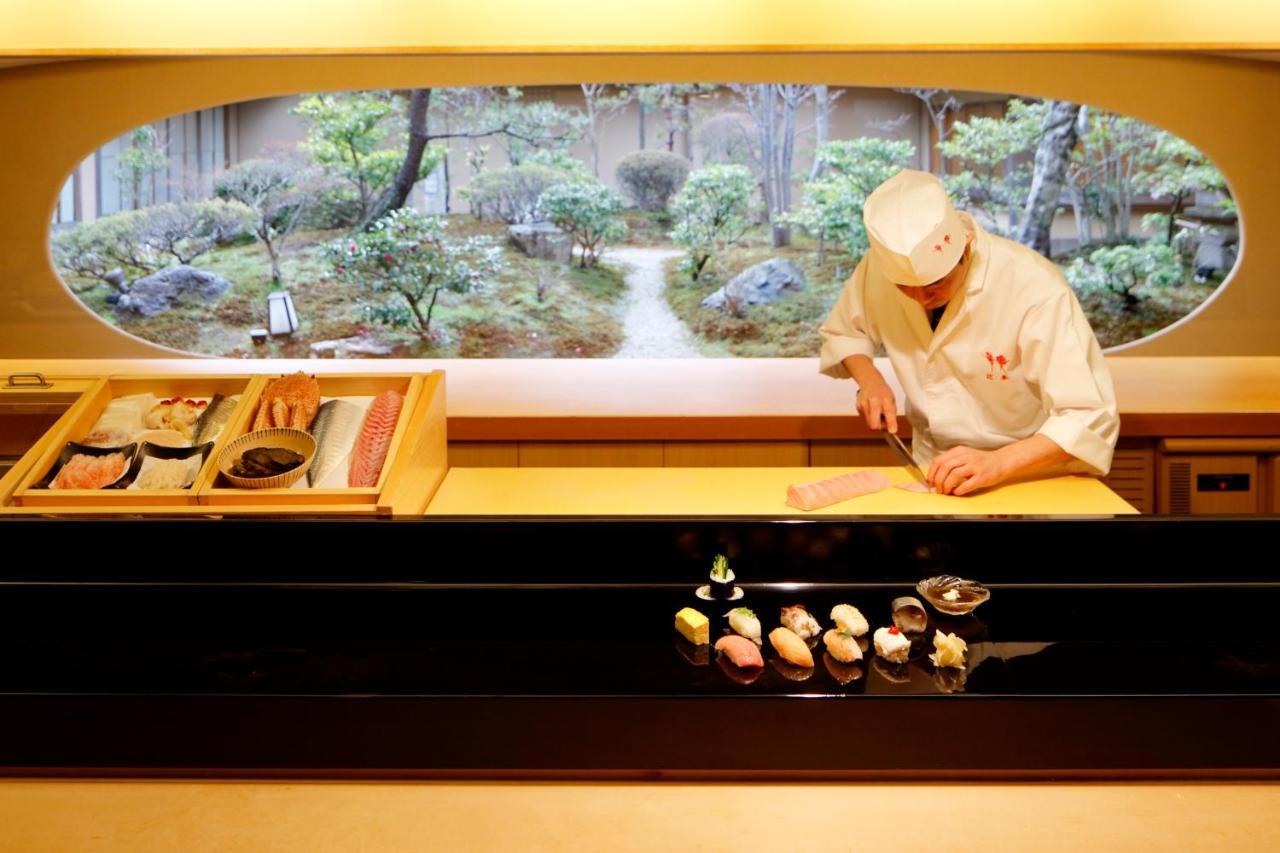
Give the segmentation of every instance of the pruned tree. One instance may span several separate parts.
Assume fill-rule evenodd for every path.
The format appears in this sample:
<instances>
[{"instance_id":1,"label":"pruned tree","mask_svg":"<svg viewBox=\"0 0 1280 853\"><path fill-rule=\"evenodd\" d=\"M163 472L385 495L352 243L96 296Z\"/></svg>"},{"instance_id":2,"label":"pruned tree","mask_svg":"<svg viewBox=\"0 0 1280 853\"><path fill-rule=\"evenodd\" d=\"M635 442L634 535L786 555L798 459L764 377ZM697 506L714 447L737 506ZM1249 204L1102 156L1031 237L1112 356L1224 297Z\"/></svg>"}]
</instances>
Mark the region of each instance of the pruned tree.
<instances>
[{"instance_id":1,"label":"pruned tree","mask_svg":"<svg viewBox=\"0 0 1280 853\"><path fill-rule=\"evenodd\" d=\"M147 182L152 181L156 175L166 170L169 162L166 152L167 140L163 139L151 124L136 127L129 135L128 144L122 147L118 155L115 176L126 197L124 206L136 210L143 206L144 190Z\"/></svg>"},{"instance_id":2,"label":"pruned tree","mask_svg":"<svg viewBox=\"0 0 1280 853\"><path fill-rule=\"evenodd\" d=\"M642 108L657 112L663 117L665 134L665 147L667 151L675 153L677 135L683 134L682 155L692 161L692 129L696 122L695 110L693 106L694 99L712 94L717 87L712 84L678 84L667 83L635 86L634 91Z\"/></svg>"},{"instance_id":3,"label":"pruned tree","mask_svg":"<svg viewBox=\"0 0 1280 853\"><path fill-rule=\"evenodd\" d=\"M253 231L268 253L274 282L282 282L280 263L281 254L288 239L295 231L314 201L319 187L319 177L315 169L298 160L261 158L242 161L219 176L215 183L214 192L217 197L237 201L253 211Z\"/></svg>"}]
</instances>

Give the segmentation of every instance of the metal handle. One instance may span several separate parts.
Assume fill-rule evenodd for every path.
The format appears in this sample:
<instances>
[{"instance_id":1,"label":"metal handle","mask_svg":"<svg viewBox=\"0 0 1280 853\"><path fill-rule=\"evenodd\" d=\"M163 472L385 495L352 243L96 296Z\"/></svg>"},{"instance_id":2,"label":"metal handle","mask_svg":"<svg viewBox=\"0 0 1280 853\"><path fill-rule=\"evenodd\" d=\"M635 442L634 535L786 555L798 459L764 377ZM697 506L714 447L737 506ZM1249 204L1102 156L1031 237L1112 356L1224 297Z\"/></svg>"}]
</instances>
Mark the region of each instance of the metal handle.
<instances>
[{"instance_id":1,"label":"metal handle","mask_svg":"<svg viewBox=\"0 0 1280 853\"><path fill-rule=\"evenodd\" d=\"M10 389L49 388L54 387L53 383L49 382L42 373L36 372L10 374L3 388Z\"/></svg>"}]
</instances>

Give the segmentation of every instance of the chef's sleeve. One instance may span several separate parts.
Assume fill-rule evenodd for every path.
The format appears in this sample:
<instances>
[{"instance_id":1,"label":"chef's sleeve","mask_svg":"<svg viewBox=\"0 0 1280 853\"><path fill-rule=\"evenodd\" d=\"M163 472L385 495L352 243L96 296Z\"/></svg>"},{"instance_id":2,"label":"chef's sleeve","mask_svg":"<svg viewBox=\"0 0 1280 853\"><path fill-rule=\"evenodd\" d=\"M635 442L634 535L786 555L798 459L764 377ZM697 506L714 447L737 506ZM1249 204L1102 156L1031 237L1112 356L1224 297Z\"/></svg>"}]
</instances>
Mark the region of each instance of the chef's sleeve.
<instances>
[{"instance_id":1,"label":"chef's sleeve","mask_svg":"<svg viewBox=\"0 0 1280 853\"><path fill-rule=\"evenodd\" d=\"M1021 335L1023 366L1030 384L1037 389L1048 418L1036 433L1046 436L1076 459L1067 465L1067 470L1102 476L1108 474L1119 433L1119 416L1112 381L1096 339L1073 293L1065 288L1062 293L1033 308L1028 315Z\"/></svg>"},{"instance_id":2,"label":"chef's sleeve","mask_svg":"<svg viewBox=\"0 0 1280 853\"><path fill-rule=\"evenodd\" d=\"M872 359L879 346L879 341L873 336L872 327L865 316L866 257L858 264L829 314L819 327L819 334L822 339L819 372L837 379L851 378L843 363L844 358L854 355L863 355Z\"/></svg>"}]
</instances>

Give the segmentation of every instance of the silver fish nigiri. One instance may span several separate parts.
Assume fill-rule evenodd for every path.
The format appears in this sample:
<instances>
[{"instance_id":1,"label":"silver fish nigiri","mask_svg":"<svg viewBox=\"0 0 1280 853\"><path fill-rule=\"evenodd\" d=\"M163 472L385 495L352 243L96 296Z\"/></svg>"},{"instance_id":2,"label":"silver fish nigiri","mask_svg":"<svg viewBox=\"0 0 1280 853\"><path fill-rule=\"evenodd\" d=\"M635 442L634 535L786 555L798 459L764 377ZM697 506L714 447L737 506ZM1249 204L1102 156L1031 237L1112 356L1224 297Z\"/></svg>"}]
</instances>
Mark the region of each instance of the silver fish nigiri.
<instances>
[{"instance_id":1,"label":"silver fish nigiri","mask_svg":"<svg viewBox=\"0 0 1280 853\"><path fill-rule=\"evenodd\" d=\"M308 484L313 486L324 481L327 475L333 471L351 451L361 424L363 413L360 407L344 400L335 399L324 403L320 406L312 426L311 431L317 443L316 457L307 472Z\"/></svg>"},{"instance_id":2,"label":"silver fish nigiri","mask_svg":"<svg viewBox=\"0 0 1280 853\"><path fill-rule=\"evenodd\" d=\"M211 441L215 441L231 418L238 401L238 394L231 397L225 397L221 394L215 394L199 417L196 426L193 446L199 446Z\"/></svg>"}]
</instances>

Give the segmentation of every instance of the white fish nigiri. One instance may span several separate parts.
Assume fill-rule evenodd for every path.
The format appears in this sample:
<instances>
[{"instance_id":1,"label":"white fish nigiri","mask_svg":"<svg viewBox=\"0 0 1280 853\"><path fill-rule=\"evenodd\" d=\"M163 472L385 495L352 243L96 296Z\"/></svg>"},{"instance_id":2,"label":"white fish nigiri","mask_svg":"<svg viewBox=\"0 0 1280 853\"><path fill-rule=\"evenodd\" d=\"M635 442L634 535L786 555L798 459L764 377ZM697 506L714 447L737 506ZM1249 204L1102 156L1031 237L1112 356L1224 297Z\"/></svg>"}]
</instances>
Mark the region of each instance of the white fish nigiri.
<instances>
[{"instance_id":1,"label":"white fish nigiri","mask_svg":"<svg viewBox=\"0 0 1280 853\"><path fill-rule=\"evenodd\" d=\"M838 604L830 611L830 617L840 631L858 637L865 635L869 630L869 623L857 608L848 604Z\"/></svg>"},{"instance_id":2,"label":"white fish nigiri","mask_svg":"<svg viewBox=\"0 0 1280 853\"><path fill-rule=\"evenodd\" d=\"M761 642L762 633L761 624L755 613L751 609L744 607L731 609L727 614L729 626L733 631L741 636L759 643Z\"/></svg>"},{"instance_id":3,"label":"white fish nigiri","mask_svg":"<svg viewBox=\"0 0 1280 853\"><path fill-rule=\"evenodd\" d=\"M794 605L781 608L780 620L782 625L801 638L806 640L820 635L822 630L820 625L814 617L807 611L803 605Z\"/></svg>"},{"instance_id":4,"label":"white fish nigiri","mask_svg":"<svg viewBox=\"0 0 1280 853\"><path fill-rule=\"evenodd\" d=\"M853 663L862 659L863 655L855 637L848 633L834 629L829 629L824 635L824 643L828 652L833 658L842 663Z\"/></svg>"}]
</instances>

